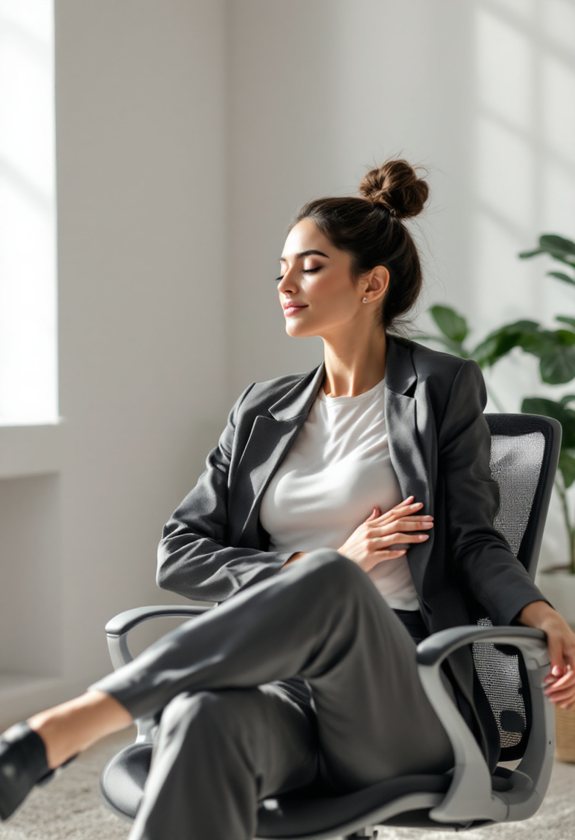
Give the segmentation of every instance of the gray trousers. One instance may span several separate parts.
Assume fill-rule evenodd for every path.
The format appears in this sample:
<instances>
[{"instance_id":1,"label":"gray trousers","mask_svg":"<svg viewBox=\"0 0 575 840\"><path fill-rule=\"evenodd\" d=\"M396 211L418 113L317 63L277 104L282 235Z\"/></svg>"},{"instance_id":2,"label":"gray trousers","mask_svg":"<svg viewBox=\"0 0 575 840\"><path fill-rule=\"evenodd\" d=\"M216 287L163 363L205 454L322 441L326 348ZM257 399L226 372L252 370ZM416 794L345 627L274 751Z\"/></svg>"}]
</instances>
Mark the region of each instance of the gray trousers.
<instances>
[{"instance_id":1,"label":"gray trousers","mask_svg":"<svg viewBox=\"0 0 575 840\"><path fill-rule=\"evenodd\" d=\"M112 695L136 718L162 712L143 800L130 834L130 840L253 840L259 799L311 784L336 793L356 789L399 774L443 772L454 764L448 737L424 694L416 672L415 641L365 572L352 560L331 549L319 549L160 637L131 662L88 686Z\"/></svg>"}]
</instances>

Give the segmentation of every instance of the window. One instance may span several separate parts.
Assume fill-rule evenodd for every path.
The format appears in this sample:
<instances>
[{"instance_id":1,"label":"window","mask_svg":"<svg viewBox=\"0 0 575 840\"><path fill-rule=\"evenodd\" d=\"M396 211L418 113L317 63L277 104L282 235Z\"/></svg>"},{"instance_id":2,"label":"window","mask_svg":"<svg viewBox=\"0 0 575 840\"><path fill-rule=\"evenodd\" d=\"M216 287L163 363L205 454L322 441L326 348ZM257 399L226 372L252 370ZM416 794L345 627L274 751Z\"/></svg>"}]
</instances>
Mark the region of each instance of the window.
<instances>
[{"instance_id":1,"label":"window","mask_svg":"<svg viewBox=\"0 0 575 840\"><path fill-rule=\"evenodd\" d=\"M57 374L56 213L55 191L54 68L53 0L0 0L0 425L20 425L54 423L58 421Z\"/></svg>"}]
</instances>

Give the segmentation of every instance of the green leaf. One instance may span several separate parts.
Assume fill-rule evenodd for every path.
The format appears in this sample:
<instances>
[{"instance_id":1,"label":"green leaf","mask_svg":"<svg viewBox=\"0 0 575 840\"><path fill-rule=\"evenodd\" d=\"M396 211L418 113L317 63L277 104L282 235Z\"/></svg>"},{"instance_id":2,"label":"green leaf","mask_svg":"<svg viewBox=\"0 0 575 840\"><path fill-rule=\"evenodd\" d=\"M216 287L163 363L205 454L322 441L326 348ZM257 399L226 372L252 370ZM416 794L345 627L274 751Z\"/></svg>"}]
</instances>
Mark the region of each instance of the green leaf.
<instances>
[{"instance_id":1,"label":"green leaf","mask_svg":"<svg viewBox=\"0 0 575 840\"><path fill-rule=\"evenodd\" d=\"M575 345L568 346L560 345L550 349L541 355L540 360L540 374L543 381L549 384L560 384L571 381L575 376Z\"/></svg>"},{"instance_id":2,"label":"green leaf","mask_svg":"<svg viewBox=\"0 0 575 840\"><path fill-rule=\"evenodd\" d=\"M558 467L562 474L565 487L567 490L575 481L575 452L564 450L560 452Z\"/></svg>"},{"instance_id":3,"label":"green leaf","mask_svg":"<svg viewBox=\"0 0 575 840\"><path fill-rule=\"evenodd\" d=\"M565 237L554 234L542 234L539 239L539 247L544 250L550 252L558 253L564 256L575 256L575 242Z\"/></svg>"},{"instance_id":4,"label":"green leaf","mask_svg":"<svg viewBox=\"0 0 575 840\"><path fill-rule=\"evenodd\" d=\"M541 328L538 324L538 330L524 330L518 336L517 344L526 352L536 356L539 358L546 353L548 353L554 349L557 343L552 336L551 331Z\"/></svg>"},{"instance_id":5,"label":"green leaf","mask_svg":"<svg viewBox=\"0 0 575 840\"><path fill-rule=\"evenodd\" d=\"M518 256L522 259L526 259L541 254L547 254L556 260L572 268L575 267L575 243L569 239L555 234L544 234L539 237L539 247L531 250L519 252Z\"/></svg>"},{"instance_id":6,"label":"green leaf","mask_svg":"<svg viewBox=\"0 0 575 840\"><path fill-rule=\"evenodd\" d=\"M544 249L539 248L529 251L523 251L518 253L518 257L521 259L527 259L540 254L545 253Z\"/></svg>"},{"instance_id":7,"label":"green leaf","mask_svg":"<svg viewBox=\"0 0 575 840\"><path fill-rule=\"evenodd\" d=\"M572 395L565 395L561 397L559 401L562 406L567 406L569 402L575 401L575 394L570 394Z\"/></svg>"},{"instance_id":8,"label":"green leaf","mask_svg":"<svg viewBox=\"0 0 575 840\"><path fill-rule=\"evenodd\" d=\"M555 316L556 320L574 327L575 329L575 318L570 317L566 316Z\"/></svg>"},{"instance_id":9,"label":"green leaf","mask_svg":"<svg viewBox=\"0 0 575 840\"><path fill-rule=\"evenodd\" d=\"M562 328L550 332L559 345L564 346L570 346L575 344L575 330L570 330Z\"/></svg>"},{"instance_id":10,"label":"green leaf","mask_svg":"<svg viewBox=\"0 0 575 840\"><path fill-rule=\"evenodd\" d=\"M547 272L547 276L550 276L563 281L571 285L575 285L575 278L569 276L561 272L553 271L549 271L551 272Z\"/></svg>"},{"instance_id":11,"label":"green leaf","mask_svg":"<svg viewBox=\"0 0 575 840\"><path fill-rule=\"evenodd\" d=\"M540 331L540 340L523 348L540 358L540 374L542 381L551 384L561 384L572 380L575 376L575 331L564 329Z\"/></svg>"},{"instance_id":12,"label":"green leaf","mask_svg":"<svg viewBox=\"0 0 575 840\"><path fill-rule=\"evenodd\" d=\"M555 418L561 423L563 433L562 436L562 449L575 449L575 411L572 410L550 399L538 397L528 397L523 400L521 406L521 411L524 413L538 414Z\"/></svg>"},{"instance_id":13,"label":"green leaf","mask_svg":"<svg viewBox=\"0 0 575 840\"><path fill-rule=\"evenodd\" d=\"M575 262L572 258L568 258L564 257L558 253L554 252L549 252L550 256L557 261L567 266L573 270L575 267Z\"/></svg>"},{"instance_id":14,"label":"green leaf","mask_svg":"<svg viewBox=\"0 0 575 840\"><path fill-rule=\"evenodd\" d=\"M452 342L460 344L464 341L467 336L469 331L466 319L452 308L444 305L434 305L428 310L441 332Z\"/></svg>"},{"instance_id":15,"label":"green leaf","mask_svg":"<svg viewBox=\"0 0 575 840\"><path fill-rule=\"evenodd\" d=\"M484 338L476 347L471 355L481 366L490 366L507 354L515 347L519 346L525 349L525 345L529 344L529 336L537 336L540 329L538 322L527 320L520 320L495 329Z\"/></svg>"}]
</instances>

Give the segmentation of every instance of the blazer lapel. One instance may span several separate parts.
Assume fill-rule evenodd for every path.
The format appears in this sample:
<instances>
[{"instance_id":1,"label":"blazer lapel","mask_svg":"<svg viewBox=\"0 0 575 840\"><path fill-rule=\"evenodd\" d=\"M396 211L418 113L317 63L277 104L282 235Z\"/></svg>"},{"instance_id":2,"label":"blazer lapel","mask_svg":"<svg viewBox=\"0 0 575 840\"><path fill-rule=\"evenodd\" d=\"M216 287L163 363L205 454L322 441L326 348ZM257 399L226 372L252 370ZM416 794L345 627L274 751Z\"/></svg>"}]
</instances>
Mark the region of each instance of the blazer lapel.
<instances>
[{"instance_id":1,"label":"blazer lapel","mask_svg":"<svg viewBox=\"0 0 575 840\"><path fill-rule=\"evenodd\" d=\"M414 496L416 501L423 502L422 512L434 515L434 500L436 461L436 437L434 421L424 394L424 383L419 381L413 361L411 347L388 334L385 382L385 412L390 458L400 486L402 499L410 495ZM430 529L428 539L422 543L411 543L407 555L408 564L417 589L421 592L423 576L434 541L434 529Z\"/></svg>"},{"instance_id":2,"label":"blazer lapel","mask_svg":"<svg viewBox=\"0 0 575 840\"><path fill-rule=\"evenodd\" d=\"M239 522L243 522L238 539L242 545L256 545L260 542L259 523L259 510L261 498L271 478L280 465L311 409L324 379L324 363L310 372L288 392L268 408L268 415L258 415L255 419L249 438L236 471L248 476L251 487L251 493L242 492L239 496L238 503L234 511L234 519Z\"/></svg>"}]
</instances>

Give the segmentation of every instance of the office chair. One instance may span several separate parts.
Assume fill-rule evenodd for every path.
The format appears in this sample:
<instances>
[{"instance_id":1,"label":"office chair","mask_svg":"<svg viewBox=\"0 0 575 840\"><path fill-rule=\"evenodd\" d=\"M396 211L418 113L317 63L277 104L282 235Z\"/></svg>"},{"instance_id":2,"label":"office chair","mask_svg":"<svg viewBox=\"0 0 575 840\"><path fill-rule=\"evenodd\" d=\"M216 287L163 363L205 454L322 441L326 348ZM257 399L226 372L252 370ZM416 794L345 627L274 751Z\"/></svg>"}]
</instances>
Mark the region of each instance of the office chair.
<instances>
[{"instance_id":1,"label":"office chair","mask_svg":"<svg viewBox=\"0 0 575 840\"><path fill-rule=\"evenodd\" d=\"M308 785L261 801L258 807L256 840L287 838L302 840L378 838L390 826L462 830L500 822L528 819L538 810L548 787L554 756L554 718L552 704L543 695L542 682L550 666L544 632L521 626L493 626L488 618L479 618L476 625L455 627L431 635L417 646L417 661L423 688L449 735L455 757L455 765L448 773L409 775L387 780L346 794L329 795ZM511 414L485 414L491 433L491 474L499 484L501 504L494 523L508 541L513 552L534 578L559 455L562 430L559 421L542 415ZM440 680L440 665L448 655L471 643L476 670L494 712L499 729L501 750L498 766L492 775L474 738ZM137 739L114 756L102 771L100 786L105 803L121 816L133 821L138 809L149 769L157 718L137 719ZM105 632L114 669L132 660L127 641L128 632L139 623L157 616L189 616L213 607L204 605L148 606L124 611L107 622Z\"/></svg>"}]
</instances>

